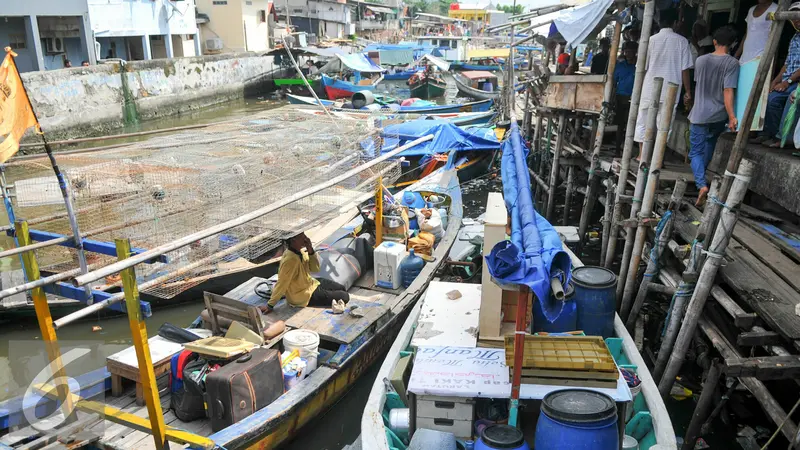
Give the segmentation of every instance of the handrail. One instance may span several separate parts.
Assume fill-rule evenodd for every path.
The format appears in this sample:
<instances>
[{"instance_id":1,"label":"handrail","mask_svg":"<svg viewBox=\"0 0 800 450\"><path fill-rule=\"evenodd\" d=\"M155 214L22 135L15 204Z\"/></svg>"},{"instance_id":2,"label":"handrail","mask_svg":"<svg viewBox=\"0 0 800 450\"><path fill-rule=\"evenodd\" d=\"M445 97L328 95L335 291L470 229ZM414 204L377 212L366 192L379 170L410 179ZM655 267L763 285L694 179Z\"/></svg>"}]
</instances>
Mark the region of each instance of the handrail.
<instances>
[{"instance_id":1,"label":"handrail","mask_svg":"<svg viewBox=\"0 0 800 450\"><path fill-rule=\"evenodd\" d=\"M256 219L280 208L333 186L361 172L393 157L414 146L433 139L435 135L429 134L397 148L366 163L318 185L306 189L291 196L239 217L191 234L120 261L82 275L71 280L75 286L82 286L94 281L119 272L123 270L200 240L225 231Z\"/></svg>"}]
</instances>

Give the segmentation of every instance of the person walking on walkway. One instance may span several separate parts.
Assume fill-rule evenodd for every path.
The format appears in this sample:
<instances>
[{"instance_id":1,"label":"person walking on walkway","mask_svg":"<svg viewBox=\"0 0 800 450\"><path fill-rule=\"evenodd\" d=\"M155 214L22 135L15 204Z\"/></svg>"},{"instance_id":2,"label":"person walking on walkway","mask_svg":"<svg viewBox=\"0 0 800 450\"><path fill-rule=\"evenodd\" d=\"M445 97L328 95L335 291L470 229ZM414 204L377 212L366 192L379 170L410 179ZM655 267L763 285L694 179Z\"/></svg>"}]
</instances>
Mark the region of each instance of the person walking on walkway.
<instances>
[{"instance_id":1,"label":"person walking on walkway","mask_svg":"<svg viewBox=\"0 0 800 450\"><path fill-rule=\"evenodd\" d=\"M714 52L699 57L696 62L695 71L696 92L694 105L689 115L690 127L690 148L689 155L696 186L699 190L696 206L700 206L704 203L709 190L705 176L705 172L712 158L717 141L721 133L725 131L726 126L730 131L735 132L737 128L737 120L734 108L734 93L737 86L739 73L739 62L729 54L729 49L736 39L736 32L731 26L723 26L713 33Z\"/></svg>"}]
</instances>

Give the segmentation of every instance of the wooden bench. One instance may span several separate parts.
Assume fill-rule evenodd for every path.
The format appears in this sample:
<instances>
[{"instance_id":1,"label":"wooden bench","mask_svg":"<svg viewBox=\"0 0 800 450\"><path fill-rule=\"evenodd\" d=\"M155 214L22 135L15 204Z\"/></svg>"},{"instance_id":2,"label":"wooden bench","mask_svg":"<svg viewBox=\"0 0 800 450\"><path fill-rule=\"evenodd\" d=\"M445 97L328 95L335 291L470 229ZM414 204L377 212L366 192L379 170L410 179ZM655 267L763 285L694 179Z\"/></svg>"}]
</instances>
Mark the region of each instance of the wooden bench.
<instances>
[{"instance_id":1,"label":"wooden bench","mask_svg":"<svg viewBox=\"0 0 800 450\"><path fill-rule=\"evenodd\" d=\"M143 388L140 379L140 373L135 348L133 346L107 357L107 368L111 375L112 387L112 396L119 397L123 392L123 379L133 380L136 384L136 403L140 406L144 405ZM154 336L148 340L155 377L162 375L170 371L170 363L172 356L184 349L182 345L165 339L159 336Z\"/></svg>"}]
</instances>

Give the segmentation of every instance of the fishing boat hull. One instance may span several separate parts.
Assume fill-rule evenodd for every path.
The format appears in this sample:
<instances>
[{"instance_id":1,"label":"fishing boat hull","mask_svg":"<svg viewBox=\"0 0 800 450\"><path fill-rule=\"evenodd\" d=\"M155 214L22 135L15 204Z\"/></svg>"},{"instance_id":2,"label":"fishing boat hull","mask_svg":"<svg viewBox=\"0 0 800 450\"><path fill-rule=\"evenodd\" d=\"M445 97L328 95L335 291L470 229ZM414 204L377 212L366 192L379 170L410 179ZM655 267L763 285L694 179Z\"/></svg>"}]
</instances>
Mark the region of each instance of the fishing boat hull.
<instances>
[{"instance_id":1,"label":"fishing boat hull","mask_svg":"<svg viewBox=\"0 0 800 450\"><path fill-rule=\"evenodd\" d=\"M468 97L480 100L496 100L499 96L499 92L489 92L474 88L466 84L461 81L456 77L454 77L456 82L457 87L459 92L460 93Z\"/></svg>"},{"instance_id":2,"label":"fishing boat hull","mask_svg":"<svg viewBox=\"0 0 800 450\"><path fill-rule=\"evenodd\" d=\"M430 99L444 96L446 89L446 83L437 81L429 78L423 78L417 83L410 85L411 96L423 99Z\"/></svg>"},{"instance_id":3,"label":"fishing boat hull","mask_svg":"<svg viewBox=\"0 0 800 450\"><path fill-rule=\"evenodd\" d=\"M501 70L501 65L483 65L473 64L461 62L451 62L451 68L458 71L475 71L479 70L490 71L497 71Z\"/></svg>"},{"instance_id":4,"label":"fishing boat hull","mask_svg":"<svg viewBox=\"0 0 800 450\"><path fill-rule=\"evenodd\" d=\"M460 104L454 104L431 106L423 106L417 107L413 106L399 107L395 112L405 113L426 114L437 114L467 112L486 112L490 110L494 104L493 100L490 99ZM318 106L318 102L312 97L304 97L291 94L287 94L287 98L291 104ZM355 111L352 109L337 107L335 102L328 100L321 99L324 105L331 108L336 111Z\"/></svg>"},{"instance_id":5,"label":"fishing boat hull","mask_svg":"<svg viewBox=\"0 0 800 450\"><path fill-rule=\"evenodd\" d=\"M343 98L347 99L351 98L354 93L361 91L375 91L375 84L359 85L345 81L335 79L323 74L321 80L322 85L329 100L334 100Z\"/></svg>"},{"instance_id":6,"label":"fishing boat hull","mask_svg":"<svg viewBox=\"0 0 800 450\"><path fill-rule=\"evenodd\" d=\"M416 72L416 68L412 70L408 70L392 74L388 74L384 75L384 80L407 80Z\"/></svg>"}]
</instances>

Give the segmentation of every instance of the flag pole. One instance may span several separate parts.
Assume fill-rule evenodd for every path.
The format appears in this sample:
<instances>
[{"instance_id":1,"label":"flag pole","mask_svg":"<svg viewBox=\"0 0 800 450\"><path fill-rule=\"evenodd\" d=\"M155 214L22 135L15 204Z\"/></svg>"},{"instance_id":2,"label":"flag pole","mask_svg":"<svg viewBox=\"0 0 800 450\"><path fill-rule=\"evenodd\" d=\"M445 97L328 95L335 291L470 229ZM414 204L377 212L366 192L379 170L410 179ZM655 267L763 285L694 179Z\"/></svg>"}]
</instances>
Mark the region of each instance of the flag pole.
<instances>
[{"instance_id":1,"label":"flag pole","mask_svg":"<svg viewBox=\"0 0 800 450\"><path fill-rule=\"evenodd\" d=\"M40 135L43 141L44 148L49 159L58 182L59 186L65 205L70 224L81 273L87 273L88 269L83 242L79 230L78 223L69 194L69 189L66 180L57 163L51 148L41 127L38 117L25 88L24 82L17 69L14 63L14 69L16 70L19 77L21 87L36 123ZM89 289L86 289L87 299L87 304L92 304L92 297ZM10 47L4 48L14 62L14 56Z\"/></svg>"}]
</instances>

